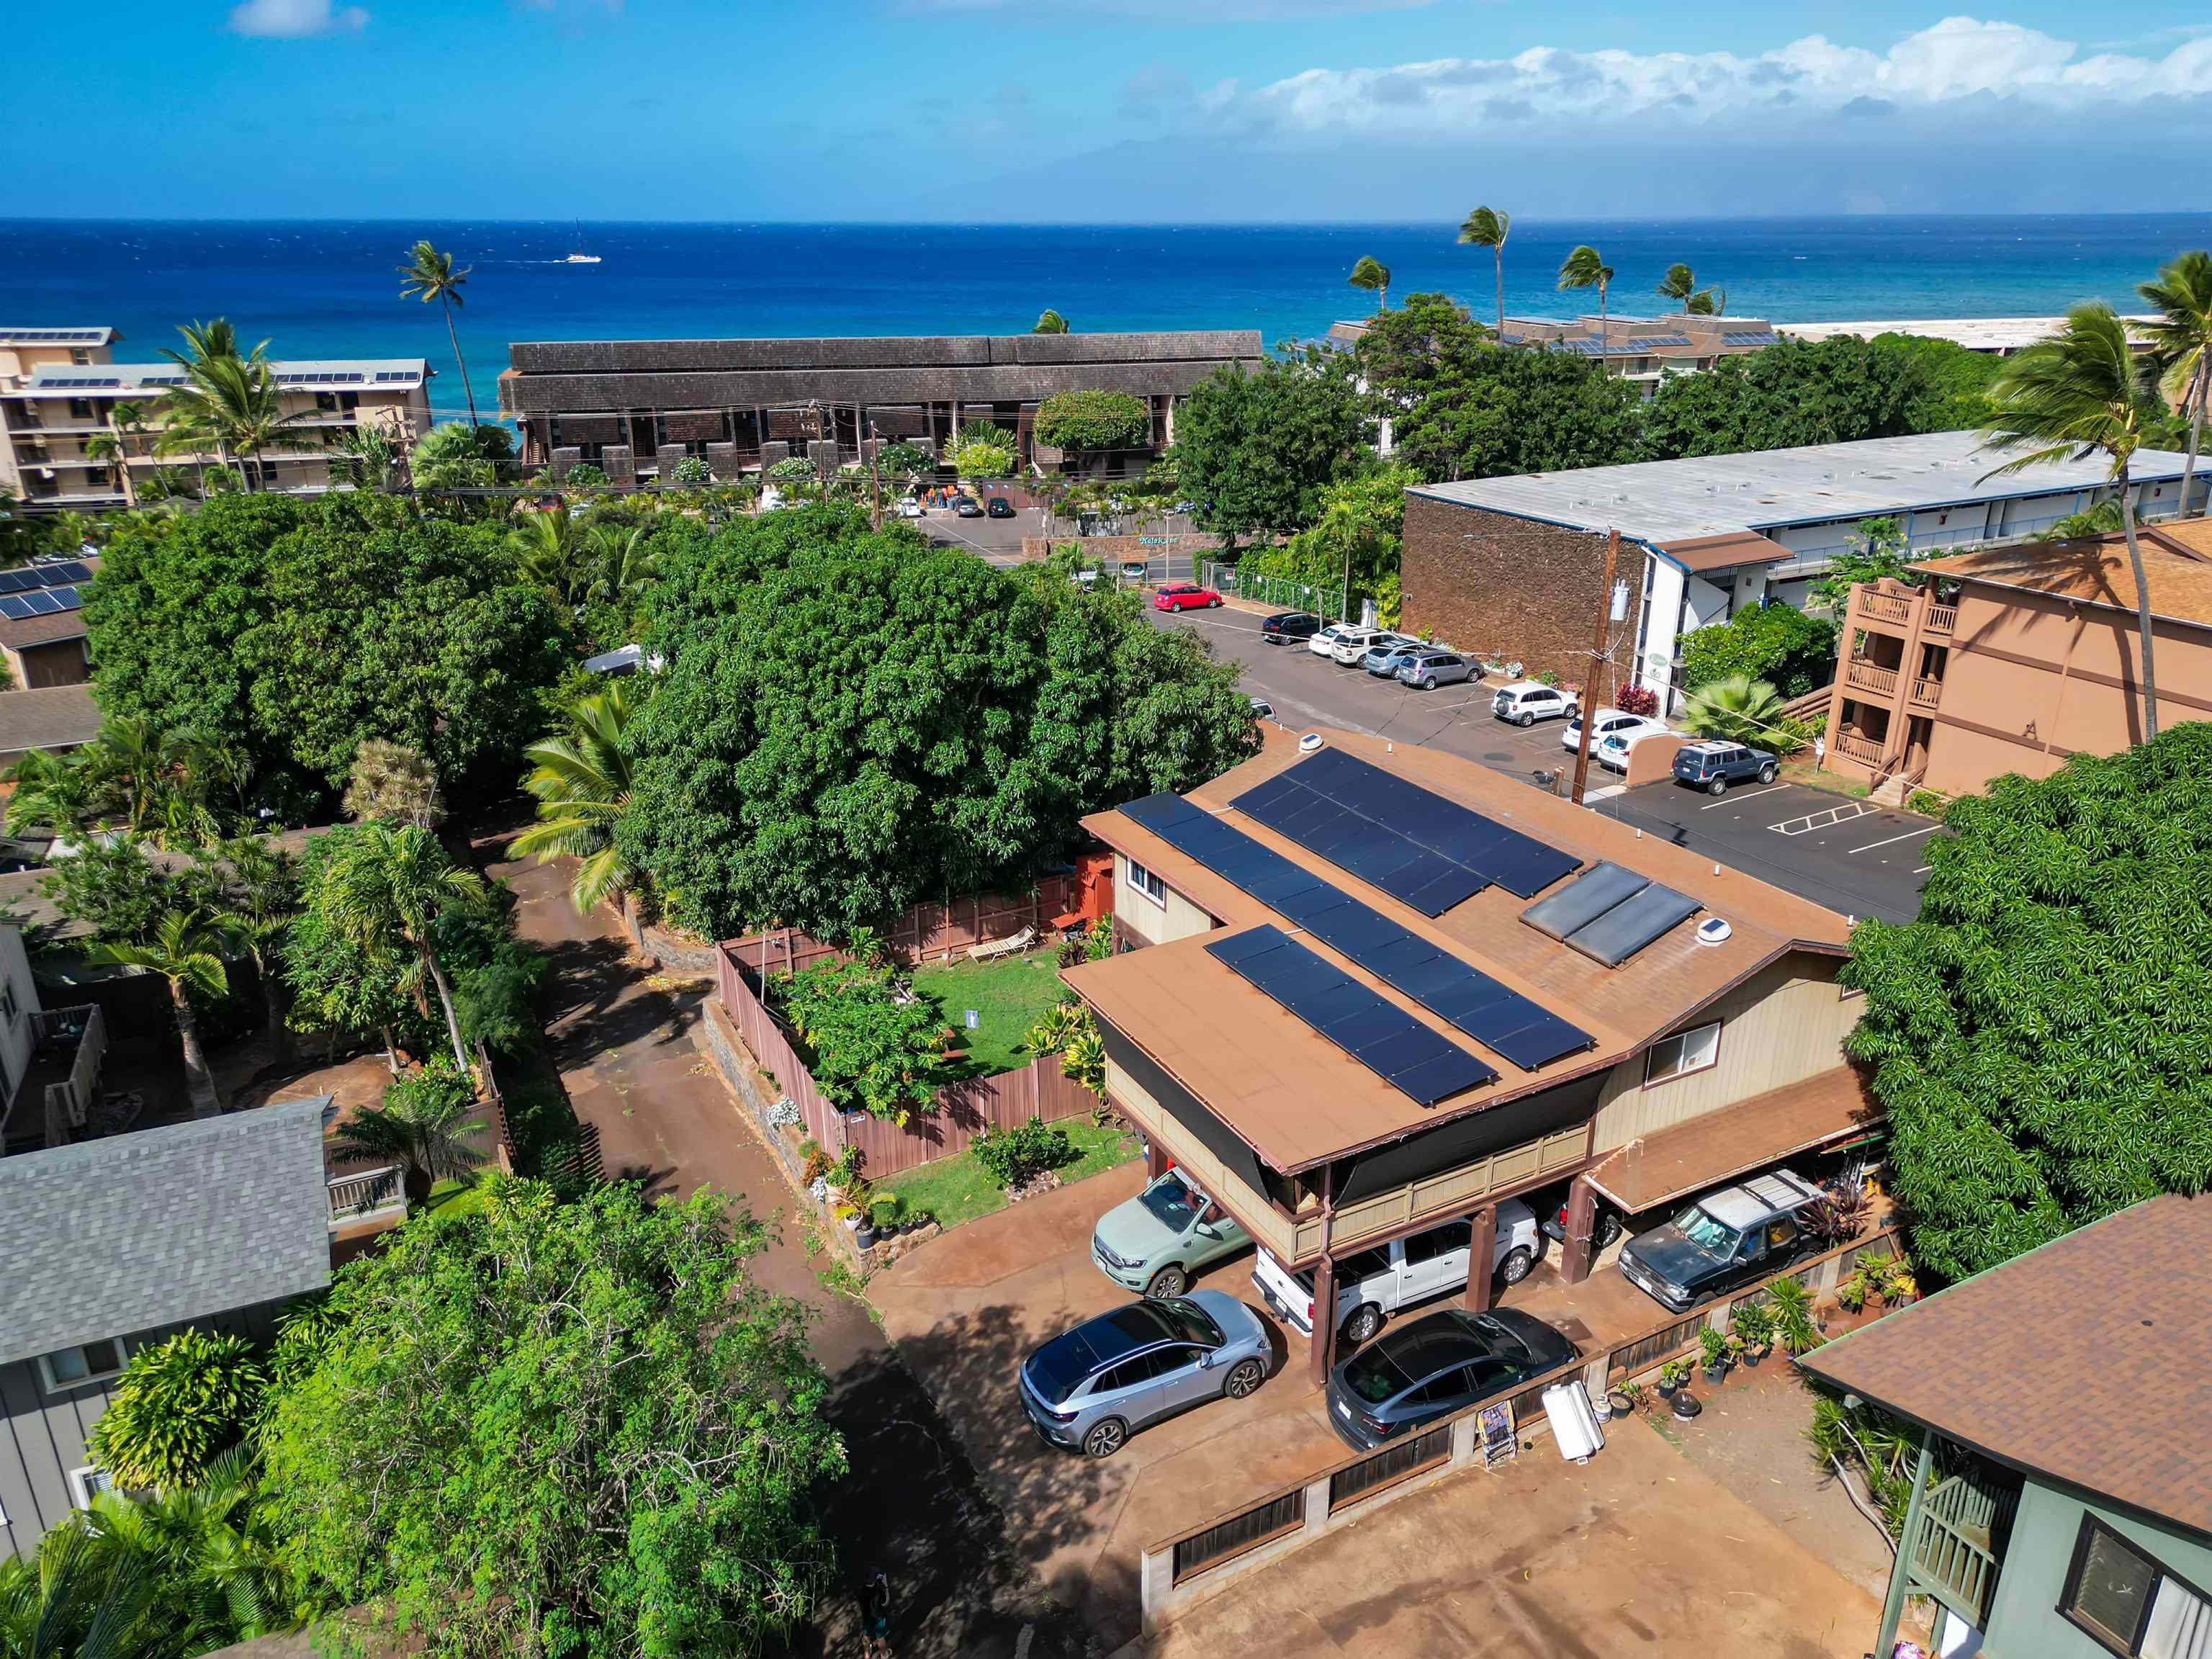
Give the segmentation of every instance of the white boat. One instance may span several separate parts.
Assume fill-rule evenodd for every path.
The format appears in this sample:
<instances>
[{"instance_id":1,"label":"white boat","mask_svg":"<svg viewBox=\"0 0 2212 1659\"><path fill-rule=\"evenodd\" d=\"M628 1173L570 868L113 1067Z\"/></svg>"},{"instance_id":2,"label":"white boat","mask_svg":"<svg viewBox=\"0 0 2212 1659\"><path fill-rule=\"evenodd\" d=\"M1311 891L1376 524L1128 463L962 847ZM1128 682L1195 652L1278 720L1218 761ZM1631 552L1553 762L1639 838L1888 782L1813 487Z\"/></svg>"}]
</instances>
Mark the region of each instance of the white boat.
<instances>
[{"instance_id":1,"label":"white boat","mask_svg":"<svg viewBox=\"0 0 2212 1659\"><path fill-rule=\"evenodd\" d=\"M586 252L583 248L580 222L576 225L577 237L577 246L562 262L571 264L595 264L601 262L601 257Z\"/></svg>"}]
</instances>

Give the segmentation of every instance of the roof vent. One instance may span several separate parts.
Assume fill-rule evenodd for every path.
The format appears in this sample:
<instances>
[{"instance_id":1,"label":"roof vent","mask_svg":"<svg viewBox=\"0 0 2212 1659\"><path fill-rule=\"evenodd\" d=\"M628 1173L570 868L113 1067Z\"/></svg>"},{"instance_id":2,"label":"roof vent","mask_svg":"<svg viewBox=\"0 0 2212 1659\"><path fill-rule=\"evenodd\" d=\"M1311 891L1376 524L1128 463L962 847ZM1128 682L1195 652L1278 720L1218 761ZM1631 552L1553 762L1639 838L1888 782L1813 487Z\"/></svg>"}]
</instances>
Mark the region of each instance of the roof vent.
<instances>
[{"instance_id":1,"label":"roof vent","mask_svg":"<svg viewBox=\"0 0 2212 1659\"><path fill-rule=\"evenodd\" d=\"M1310 753L1317 750L1323 746L1324 739L1318 732L1309 732L1299 738L1298 747L1301 753Z\"/></svg>"},{"instance_id":2,"label":"roof vent","mask_svg":"<svg viewBox=\"0 0 2212 1659\"><path fill-rule=\"evenodd\" d=\"M1718 945L1729 939L1732 933L1731 925L1726 919L1717 916L1711 916L1700 922L1696 930L1696 936L1699 943L1705 945Z\"/></svg>"}]
</instances>

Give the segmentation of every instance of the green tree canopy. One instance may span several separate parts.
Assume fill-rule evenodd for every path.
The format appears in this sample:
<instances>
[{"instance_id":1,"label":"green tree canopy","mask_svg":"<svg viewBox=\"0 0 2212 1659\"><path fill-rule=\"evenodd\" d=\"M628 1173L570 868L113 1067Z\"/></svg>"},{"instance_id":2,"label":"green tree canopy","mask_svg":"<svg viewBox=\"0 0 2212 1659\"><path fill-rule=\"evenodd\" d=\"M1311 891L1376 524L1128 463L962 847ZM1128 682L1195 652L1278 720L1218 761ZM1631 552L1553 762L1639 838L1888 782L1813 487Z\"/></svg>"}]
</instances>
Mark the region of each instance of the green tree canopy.
<instances>
[{"instance_id":1,"label":"green tree canopy","mask_svg":"<svg viewBox=\"0 0 2212 1659\"><path fill-rule=\"evenodd\" d=\"M1711 371L1663 380L1646 413L1644 442L1650 459L1676 459L1901 435L1917 430L1914 416L1931 393L1929 381L1915 356L1850 336L1814 343L1785 341L1746 356L1723 357Z\"/></svg>"},{"instance_id":2,"label":"green tree canopy","mask_svg":"<svg viewBox=\"0 0 2212 1659\"><path fill-rule=\"evenodd\" d=\"M844 1471L842 1443L820 1416L828 1383L808 1352L800 1305L763 1289L754 1274L767 1230L711 1193L650 1205L631 1187L599 1189L565 1205L545 1186L494 1175L477 1213L417 1217L334 1277L327 1317L293 1345L264 1435L270 1507L310 1587L336 1607L377 1604L428 1655L451 1659L493 1652L606 1659L671 1659L751 1652L813 1611L829 1564L808 1501L814 1483Z\"/></svg>"},{"instance_id":3,"label":"green tree canopy","mask_svg":"<svg viewBox=\"0 0 2212 1659\"><path fill-rule=\"evenodd\" d=\"M251 1344L237 1335L186 1328L133 1353L94 1431L90 1449L100 1468L127 1489L167 1491L197 1486L205 1479L216 1459L242 1440L259 1412L267 1375Z\"/></svg>"},{"instance_id":4,"label":"green tree canopy","mask_svg":"<svg viewBox=\"0 0 2212 1659\"><path fill-rule=\"evenodd\" d=\"M2086 1223L2160 1192L2202 1192L2212 1175L2212 724L2188 723L2118 756L2077 757L2040 781L2009 775L1954 805L1927 855L1933 868L1914 924L1861 923L1844 979L1867 994L1850 1049L1874 1067L1874 1091L1889 1115L1890 1159L1916 1261L1950 1279L1984 1270Z\"/></svg>"},{"instance_id":5,"label":"green tree canopy","mask_svg":"<svg viewBox=\"0 0 2212 1659\"><path fill-rule=\"evenodd\" d=\"M1199 503L1195 519L1200 527L1231 538L1294 533L1314 521L1323 489L1361 469L1370 428L1346 362L1310 355L1292 359L1270 359L1252 370L1224 365L1195 387L1177 414L1175 453L1181 487Z\"/></svg>"},{"instance_id":6,"label":"green tree canopy","mask_svg":"<svg viewBox=\"0 0 2212 1659\"><path fill-rule=\"evenodd\" d=\"M1150 438L1151 412L1145 400L1127 393L1096 390L1073 390L1054 394L1040 404L1033 427L1036 441L1069 451L1127 450L1142 447Z\"/></svg>"},{"instance_id":7,"label":"green tree canopy","mask_svg":"<svg viewBox=\"0 0 2212 1659\"><path fill-rule=\"evenodd\" d=\"M1784 701L1793 700L1830 683L1834 677L1838 629L1833 619L1808 615L1790 605L1746 605L1726 622L1692 630L1681 645L1684 688L1693 691L1712 682L1739 675L1771 683Z\"/></svg>"},{"instance_id":8,"label":"green tree canopy","mask_svg":"<svg viewBox=\"0 0 2212 1659\"><path fill-rule=\"evenodd\" d=\"M1254 738L1233 669L1212 664L1189 638L1151 629L1133 596L1084 592L1044 568L1004 572L899 527L871 534L864 513L836 507L789 510L733 525L666 556L653 644L672 663L652 698L630 719L623 741L632 760L630 799L616 828L616 845L686 925L721 937L777 921L838 936L932 896L1026 881L1071 848L1079 816L1138 793L1191 787L1249 752Z\"/></svg>"},{"instance_id":9,"label":"green tree canopy","mask_svg":"<svg viewBox=\"0 0 2212 1659\"><path fill-rule=\"evenodd\" d=\"M1312 586L1327 597L1342 594L1348 574L1351 599L1376 596L1385 580L1400 571L1407 488L1423 481L1412 468L1401 464L1376 468L1326 488L1316 522L1282 547L1261 549L1246 556L1243 568L1258 574L1283 578Z\"/></svg>"}]
</instances>

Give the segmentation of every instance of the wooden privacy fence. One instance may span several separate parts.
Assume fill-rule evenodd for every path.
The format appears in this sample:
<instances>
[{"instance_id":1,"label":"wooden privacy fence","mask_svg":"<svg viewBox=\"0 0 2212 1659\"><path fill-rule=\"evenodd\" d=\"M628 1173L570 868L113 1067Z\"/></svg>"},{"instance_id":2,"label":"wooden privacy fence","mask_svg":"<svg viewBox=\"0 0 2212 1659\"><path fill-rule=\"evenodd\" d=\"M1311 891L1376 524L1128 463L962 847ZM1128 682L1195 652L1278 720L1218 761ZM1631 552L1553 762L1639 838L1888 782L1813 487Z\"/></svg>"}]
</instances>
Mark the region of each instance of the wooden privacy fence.
<instances>
[{"instance_id":1,"label":"wooden privacy fence","mask_svg":"<svg viewBox=\"0 0 2212 1659\"><path fill-rule=\"evenodd\" d=\"M984 894L909 908L883 938L888 952L909 967L959 954L972 945L1008 938L1030 927L1045 932L1057 916L1086 910L1086 897L1099 896L1101 874L1110 872L1110 861L1099 860L1098 867L1045 877L1026 895ZM724 942L723 948L763 981L769 974L796 972L842 954L834 946L796 928L775 928ZM1086 913L1103 914L1103 902Z\"/></svg>"},{"instance_id":2,"label":"wooden privacy fence","mask_svg":"<svg viewBox=\"0 0 2212 1659\"><path fill-rule=\"evenodd\" d=\"M1297 1486L1271 1491L1235 1509L1145 1547L1139 1556L1139 1594L1144 1632L1148 1636L1237 1573L1274 1559L1380 1503L1423 1486L1480 1458L1480 1418L1504 1401L1516 1434L1541 1425L1540 1397L1547 1388L1578 1379L1595 1395L1616 1378L1634 1378L1675 1355L1695 1350L1703 1327L1729 1330L1735 1311L1782 1277L1794 1278L1820 1296L1832 1295L1839 1279L1865 1257L1896 1251L1895 1225L1887 1224L1867 1237L1802 1262L1722 1303L1668 1321L1620 1343L1598 1347L1492 1400L1431 1425L1420 1433L1320 1469Z\"/></svg>"},{"instance_id":3,"label":"wooden privacy fence","mask_svg":"<svg viewBox=\"0 0 2212 1659\"><path fill-rule=\"evenodd\" d=\"M717 955L717 988L721 1004L746 1047L796 1106L805 1133L834 1157L850 1146L862 1149L866 1175L878 1179L959 1152L987 1129L1004 1129L1037 1116L1049 1121L1082 1115L1101 1105L1097 1095L1064 1075L1058 1056L1043 1056L1017 1070L951 1084L939 1088L927 1113L916 1114L904 1127L861 1113L842 1113L823 1096L799 1054L741 969L732 944Z\"/></svg>"}]
</instances>

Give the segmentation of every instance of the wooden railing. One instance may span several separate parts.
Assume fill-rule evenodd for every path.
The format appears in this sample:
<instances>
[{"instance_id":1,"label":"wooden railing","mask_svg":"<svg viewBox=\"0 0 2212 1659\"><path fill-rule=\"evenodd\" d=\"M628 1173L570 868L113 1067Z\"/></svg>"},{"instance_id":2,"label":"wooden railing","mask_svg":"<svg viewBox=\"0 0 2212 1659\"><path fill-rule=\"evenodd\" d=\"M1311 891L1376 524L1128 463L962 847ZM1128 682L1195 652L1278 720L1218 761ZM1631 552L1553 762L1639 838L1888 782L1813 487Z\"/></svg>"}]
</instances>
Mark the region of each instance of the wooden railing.
<instances>
[{"instance_id":1,"label":"wooden railing","mask_svg":"<svg viewBox=\"0 0 2212 1659\"><path fill-rule=\"evenodd\" d=\"M1879 766L1882 757L1881 744L1851 733L1838 732L1835 745L1839 753L1870 766Z\"/></svg>"},{"instance_id":2,"label":"wooden railing","mask_svg":"<svg viewBox=\"0 0 2212 1659\"><path fill-rule=\"evenodd\" d=\"M332 1224L369 1218L381 1212L403 1212L406 1205L399 1170L394 1164L358 1172L330 1176L327 1182L330 1221Z\"/></svg>"},{"instance_id":3,"label":"wooden railing","mask_svg":"<svg viewBox=\"0 0 2212 1659\"><path fill-rule=\"evenodd\" d=\"M1899 675L1896 670L1881 667L1866 659L1852 657L1845 664L1844 680L1847 685L1886 697L1894 693Z\"/></svg>"},{"instance_id":4,"label":"wooden railing","mask_svg":"<svg viewBox=\"0 0 2212 1659\"><path fill-rule=\"evenodd\" d=\"M1920 1534L1911 1547L1909 1571L1913 1587L1940 1601L1972 1625L1985 1626L1998 1568L2001 1537L2008 1529L2018 1494L1983 1484L1969 1473L1960 1473L1943 1480L1927 1494L1923 1508Z\"/></svg>"},{"instance_id":5,"label":"wooden railing","mask_svg":"<svg viewBox=\"0 0 2212 1659\"><path fill-rule=\"evenodd\" d=\"M40 1042L76 1042L69 1079L46 1085L44 1104L50 1145L62 1144L53 1136L58 1125L84 1128L91 1105L98 1097L106 1043L106 1017L103 1006L97 1003L34 1012L32 1017L34 1036Z\"/></svg>"},{"instance_id":6,"label":"wooden railing","mask_svg":"<svg viewBox=\"0 0 2212 1659\"><path fill-rule=\"evenodd\" d=\"M1959 610L1955 605L1930 604L1923 631L1927 635L1948 637L1955 631Z\"/></svg>"},{"instance_id":7,"label":"wooden railing","mask_svg":"<svg viewBox=\"0 0 2212 1659\"><path fill-rule=\"evenodd\" d=\"M1862 587L1858 592L1858 609L1862 617L1899 624L1909 623L1912 602L1909 598L1899 595L1877 593Z\"/></svg>"},{"instance_id":8,"label":"wooden railing","mask_svg":"<svg viewBox=\"0 0 2212 1659\"><path fill-rule=\"evenodd\" d=\"M1940 704L1942 681L1924 678L1917 678L1913 681L1910 694L1910 702L1914 707L1928 710L1935 710Z\"/></svg>"}]
</instances>

